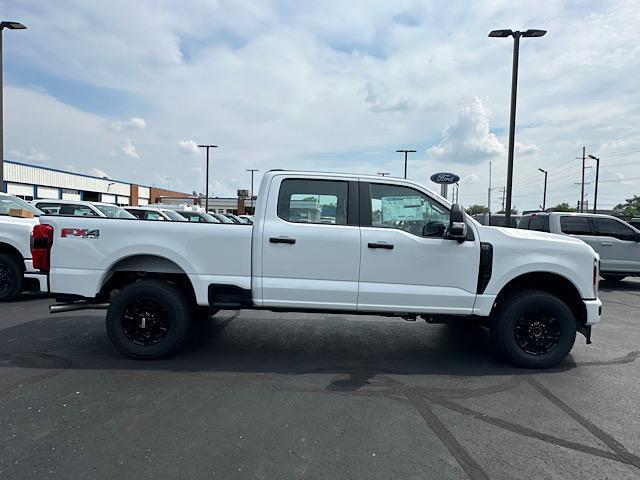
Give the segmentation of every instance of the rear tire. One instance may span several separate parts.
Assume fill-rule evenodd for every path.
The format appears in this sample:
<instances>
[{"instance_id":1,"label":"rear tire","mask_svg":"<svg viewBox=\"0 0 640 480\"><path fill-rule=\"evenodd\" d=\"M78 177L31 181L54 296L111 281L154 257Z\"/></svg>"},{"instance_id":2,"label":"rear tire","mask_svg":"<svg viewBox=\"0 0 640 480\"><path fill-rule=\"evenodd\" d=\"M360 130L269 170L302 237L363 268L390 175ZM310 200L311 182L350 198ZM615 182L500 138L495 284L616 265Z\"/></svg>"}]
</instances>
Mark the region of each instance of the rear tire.
<instances>
[{"instance_id":1,"label":"rear tire","mask_svg":"<svg viewBox=\"0 0 640 480\"><path fill-rule=\"evenodd\" d=\"M602 278L606 281L610 283L614 283L616 284L620 282L626 278L626 276L625 275L607 274L601 274Z\"/></svg>"},{"instance_id":2,"label":"rear tire","mask_svg":"<svg viewBox=\"0 0 640 480\"><path fill-rule=\"evenodd\" d=\"M24 279L23 266L21 260L11 253L0 253L0 301L6 301L14 299L20 292L21 294Z\"/></svg>"},{"instance_id":3,"label":"rear tire","mask_svg":"<svg viewBox=\"0 0 640 480\"><path fill-rule=\"evenodd\" d=\"M127 286L114 297L107 312L106 321L108 336L116 348L126 355L136 359L156 359L173 353L184 344L192 325L193 307L183 292L173 284L158 280L143 280Z\"/></svg>"},{"instance_id":4,"label":"rear tire","mask_svg":"<svg viewBox=\"0 0 640 480\"><path fill-rule=\"evenodd\" d=\"M557 297L546 292L535 290L525 290L513 294L503 301L491 319L491 333L494 343L498 350L509 362L524 368L549 368L561 362L570 352L574 344L577 330L574 315L567 305Z\"/></svg>"}]
</instances>

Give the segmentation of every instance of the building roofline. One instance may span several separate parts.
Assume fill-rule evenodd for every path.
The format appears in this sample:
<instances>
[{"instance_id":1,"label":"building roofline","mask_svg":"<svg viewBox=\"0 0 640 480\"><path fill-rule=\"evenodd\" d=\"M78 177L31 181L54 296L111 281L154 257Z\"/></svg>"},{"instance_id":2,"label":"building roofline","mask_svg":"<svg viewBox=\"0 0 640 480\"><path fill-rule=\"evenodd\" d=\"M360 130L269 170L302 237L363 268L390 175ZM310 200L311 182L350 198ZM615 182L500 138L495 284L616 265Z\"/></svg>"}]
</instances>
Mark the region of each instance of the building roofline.
<instances>
[{"instance_id":1,"label":"building roofline","mask_svg":"<svg viewBox=\"0 0 640 480\"><path fill-rule=\"evenodd\" d=\"M123 184L128 185L136 185L139 187L152 188L152 187L128 181L124 181L112 178L105 178L93 175L86 174L73 172L55 168L15 161L9 160L4 160L4 163L13 164L30 167L41 169L54 172L61 173L78 176L86 178L90 178L105 181L112 181Z\"/></svg>"}]
</instances>

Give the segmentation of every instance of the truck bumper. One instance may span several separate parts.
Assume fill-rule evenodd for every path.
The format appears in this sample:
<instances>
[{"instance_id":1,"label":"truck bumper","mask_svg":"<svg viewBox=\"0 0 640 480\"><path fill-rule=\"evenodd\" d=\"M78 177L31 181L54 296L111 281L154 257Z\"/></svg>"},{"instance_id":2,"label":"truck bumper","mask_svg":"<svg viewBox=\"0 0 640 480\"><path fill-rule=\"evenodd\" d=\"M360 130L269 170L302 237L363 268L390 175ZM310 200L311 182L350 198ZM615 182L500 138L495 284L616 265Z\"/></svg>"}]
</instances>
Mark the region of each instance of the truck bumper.
<instances>
[{"instance_id":1,"label":"truck bumper","mask_svg":"<svg viewBox=\"0 0 640 480\"><path fill-rule=\"evenodd\" d=\"M600 299L593 300L583 300L586 310L586 325L590 325L597 324L600 320L602 312L602 303Z\"/></svg>"},{"instance_id":2,"label":"truck bumper","mask_svg":"<svg viewBox=\"0 0 640 480\"><path fill-rule=\"evenodd\" d=\"M38 282L40 291L47 293L49 290L48 280L48 276L38 271L34 270L32 260L28 259L24 261L25 265L25 269L24 278L30 279L34 279Z\"/></svg>"}]
</instances>

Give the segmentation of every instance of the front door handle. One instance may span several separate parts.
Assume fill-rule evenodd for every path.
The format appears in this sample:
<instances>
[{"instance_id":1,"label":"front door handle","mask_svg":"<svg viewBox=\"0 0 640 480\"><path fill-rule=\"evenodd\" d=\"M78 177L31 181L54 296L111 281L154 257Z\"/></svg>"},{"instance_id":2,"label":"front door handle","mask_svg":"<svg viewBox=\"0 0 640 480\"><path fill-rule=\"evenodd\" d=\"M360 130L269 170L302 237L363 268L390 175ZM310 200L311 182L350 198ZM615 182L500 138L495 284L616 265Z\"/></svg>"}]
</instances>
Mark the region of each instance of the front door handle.
<instances>
[{"instance_id":1,"label":"front door handle","mask_svg":"<svg viewBox=\"0 0 640 480\"><path fill-rule=\"evenodd\" d=\"M368 248L377 249L388 249L390 250L394 248L394 245L392 244L387 243L383 242L371 242L369 243L368 244Z\"/></svg>"},{"instance_id":2,"label":"front door handle","mask_svg":"<svg viewBox=\"0 0 640 480\"><path fill-rule=\"evenodd\" d=\"M296 239L287 237L272 237L269 239L270 243L293 244L294 244L296 243Z\"/></svg>"},{"instance_id":3,"label":"front door handle","mask_svg":"<svg viewBox=\"0 0 640 480\"><path fill-rule=\"evenodd\" d=\"M612 246L612 243L610 242L601 242L601 245L604 246Z\"/></svg>"}]
</instances>

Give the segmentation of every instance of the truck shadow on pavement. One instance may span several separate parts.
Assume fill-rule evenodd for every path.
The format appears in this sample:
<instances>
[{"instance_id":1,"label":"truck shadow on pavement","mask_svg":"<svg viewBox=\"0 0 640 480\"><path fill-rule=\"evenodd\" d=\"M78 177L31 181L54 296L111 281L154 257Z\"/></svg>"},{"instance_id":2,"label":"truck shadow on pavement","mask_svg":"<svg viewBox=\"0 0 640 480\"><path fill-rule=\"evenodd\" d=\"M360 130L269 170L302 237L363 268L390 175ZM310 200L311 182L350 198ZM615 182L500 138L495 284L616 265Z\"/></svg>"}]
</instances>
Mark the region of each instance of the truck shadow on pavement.
<instances>
[{"instance_id":1,"label":"truck shadow on pavement","mask_svg":"<svg viewBox=\"0 0 640 480\"><path fill-rule=\"evenodd\" d=\"M325 372L365 371L372 373L473 376L510 375L532 372L507 365L494 354L487 329L464 321L447 324L430 325L422 321L407 322L370 317L355 320L335 315L285 314L252 311L234 312L221 312L208 321L198 322L188 343L181 351L168 358L152 361L137 361L123 356L111 344L106 335L103 315L95 312L46 317L6 328L0 337L0 366L53 369L102 369L235 372L294 374ZM562 364L551 371L565 371L576 367L570 355Z\"/></svg>"}]
</instances>

